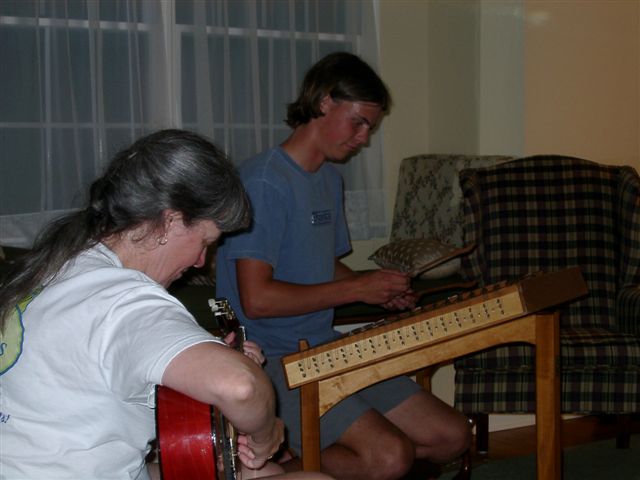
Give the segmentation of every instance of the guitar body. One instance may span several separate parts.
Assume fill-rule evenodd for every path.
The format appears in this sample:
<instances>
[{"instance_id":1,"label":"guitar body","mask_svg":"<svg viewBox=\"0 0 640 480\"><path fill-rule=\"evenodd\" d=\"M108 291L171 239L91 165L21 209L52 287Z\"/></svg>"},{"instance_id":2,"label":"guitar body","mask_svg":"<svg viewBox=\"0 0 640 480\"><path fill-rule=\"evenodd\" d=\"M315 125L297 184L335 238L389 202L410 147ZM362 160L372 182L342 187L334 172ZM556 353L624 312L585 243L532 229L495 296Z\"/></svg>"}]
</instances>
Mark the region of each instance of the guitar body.
<instances>
[{"instance_id":1,"label":"guitar body","mask_svg":"<svg viewBox=\"0 0 640 480\"><path fill-rule=\"evenodd\" d=\"M167 387L156 385L156 428L161 476L163 480L238 480L240 466L237 456L236 433L233 427L214 406L200 402ZM209 301L218 321L226 326L236 319L225 300ZM238 342L233 346L241 352L244 337L244 330L240 327L236 329Z\"/></svg>"},{"instance_id":2,"label":"guitar body","mask_svg":"<svg viewBox=\"0 0 640 480\"><path fill-rule=\"evenodd\" d=\"M198 401L166 387L156 386L156 423L160 466L163 480L178 480L182 479L205 480L218 480L216 465L217 461L215 449L215 431L213 407Z\"/></svg>"}]
</instances>

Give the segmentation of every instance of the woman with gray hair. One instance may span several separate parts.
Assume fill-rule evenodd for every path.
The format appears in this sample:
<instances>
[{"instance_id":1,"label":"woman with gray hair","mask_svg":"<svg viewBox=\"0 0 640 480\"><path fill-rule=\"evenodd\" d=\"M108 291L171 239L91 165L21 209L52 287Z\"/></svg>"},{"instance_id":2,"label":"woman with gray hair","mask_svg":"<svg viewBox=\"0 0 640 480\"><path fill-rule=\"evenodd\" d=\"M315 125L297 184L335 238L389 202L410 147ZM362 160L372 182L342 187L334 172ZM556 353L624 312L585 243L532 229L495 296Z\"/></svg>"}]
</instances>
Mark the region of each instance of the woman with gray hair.
<instances>
[{"instance_id":1,"label":"woman with gray hair","mask_svg":"<svg viewBox=\"0 0 640 480\"><path fill-rule=\"evenodd\" d=\"M283 441L283 424L275 415L273 388L259 365L264 359L258 345L247 341L243 355L200 327L185 307L165 290L191 266L202 267L207 249L223 233L247 227L250 222L250 205L232 163L211 143L197 134L179 130L163 130L144 137L116 155L102 176L92 184L87 208L59 219L44 230L32 249L14 264L11 271L0 283L1 348L0 352L1 468L2 478L101 478L144 479L158 476L157 470L147 469L145 459L155 435L154 401L156 385L162 385L204 403L216 406L239 433L237 454L249 478L281 472L278 466L266 463ZM293 473L293 478L328 478L317 474Z\"/></svg>"}]
</instances>

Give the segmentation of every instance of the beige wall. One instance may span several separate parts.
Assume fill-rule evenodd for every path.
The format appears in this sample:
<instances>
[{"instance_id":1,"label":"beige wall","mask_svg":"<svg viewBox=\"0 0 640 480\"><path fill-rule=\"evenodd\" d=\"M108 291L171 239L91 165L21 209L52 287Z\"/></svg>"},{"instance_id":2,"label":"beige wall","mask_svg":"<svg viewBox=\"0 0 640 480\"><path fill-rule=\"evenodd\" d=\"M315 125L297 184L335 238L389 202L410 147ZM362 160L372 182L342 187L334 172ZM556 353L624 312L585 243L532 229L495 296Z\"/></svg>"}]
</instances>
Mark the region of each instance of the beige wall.
<instances>
[{"instance_id":1,"label":"beige wall","mask_svg":"<svg viewBox=\"0 0 640 480\"><path fill-rule=\"evenodd\" d=\"M392 92L393 105L390 114L384 119L382 129L378 134L383 135L384 175L386 197L387 219L391 222L397 184L399 164L402 158L428 151L427 132L428 119L427 100L427 70L428 58L424 54L427 41L427 31L425 27L427 20L428 2L419 0L380 0L379 8L380 42L380 73ZM354 242L352 254L345 259L346 263L357 269L375 268L375 264L366 259L377 248L385 243L387 239L374 239L374 240Z\"/></svg>"},{"instance_id":2,"label":"beige wall","mask_svg":"<svg viewBox=\"0 0 640 480\"><path fill-rule=\"evenodd\" d=\"M578 156L609 164L628 164L640 170L640 3L636 0L576 1L549 1L527 0L525 34L525 153L556 153Z\"/></svg>"}]
</instances>

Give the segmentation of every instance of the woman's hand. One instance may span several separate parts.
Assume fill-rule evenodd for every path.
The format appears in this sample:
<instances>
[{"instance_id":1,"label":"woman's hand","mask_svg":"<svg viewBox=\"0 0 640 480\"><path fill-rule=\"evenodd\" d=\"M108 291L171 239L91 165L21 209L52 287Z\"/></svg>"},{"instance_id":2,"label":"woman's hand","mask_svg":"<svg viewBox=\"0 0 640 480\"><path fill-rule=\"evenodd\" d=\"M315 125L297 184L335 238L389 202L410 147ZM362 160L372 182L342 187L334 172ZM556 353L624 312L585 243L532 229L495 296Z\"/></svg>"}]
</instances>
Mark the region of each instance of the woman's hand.
<instances>
[{"instance_id":1,"label":"woman's hand","mask_svg":"<svg viewBox=\"0 0 640 480\"><path fill-rule=\"evenodd\" d=\"M243 353L250 358L255 361L258 365L262 365L265 361L265 358L259 345L252 341L246 340L243 344Z\"/></svg>"},{"instance_id":2,"label":"woman's hand","mask_svg":"<svg viewBox=\"0 0 640 480\"><path fill-rule=\"evenodd\" d=\"M246 339L243 343L243 353L250 358L259 365L261 365L265 362L265 358L259 345L254 342ZM234 343L235 343L236 336L236 332L231 332L224 337L224 342L231 347L235 347Z\"/></svg>"},{"instance_id":3,"label":"woman's hand","mask_svg":"<svg viewBox=\"0 0 640 480\"><path fill-rule=\"evenodd\" d=\"M281 419L276 418L271 430L259 436L252 435L239 434L237 439L238 451L238 456L241 462L247 467L251 469L259 469L279 450L280 446L284 440L284 425Z\"/></svg>"}]
</instances>

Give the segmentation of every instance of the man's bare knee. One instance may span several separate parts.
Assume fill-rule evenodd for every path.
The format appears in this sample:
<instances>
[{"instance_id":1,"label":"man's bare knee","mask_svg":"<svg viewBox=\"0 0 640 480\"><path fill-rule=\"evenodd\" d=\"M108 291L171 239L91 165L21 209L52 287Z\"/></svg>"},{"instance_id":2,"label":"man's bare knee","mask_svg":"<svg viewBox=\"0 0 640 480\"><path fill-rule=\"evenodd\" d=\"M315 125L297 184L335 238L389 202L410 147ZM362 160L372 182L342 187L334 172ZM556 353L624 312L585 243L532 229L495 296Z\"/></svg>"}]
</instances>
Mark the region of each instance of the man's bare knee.
<instances>
[{"instance_id":1,"label":"man's bare knee","mask_svg":"<svg viewBox=\"0 0 640 480\"><path fill-rule=\"evenodd\" d=\"M370 478L389 479L401 478L410 471L415 459L415 449L413 443L406 437L399 438L398 440L390 444L382 451L376 452L376 459L373 463L373 470Z\"/></svg>"},{"instance_id":2,"label":"man's bare knee","mask_svg":"<svg viewBox=\"0 0 640 480\"><path fill-rule=\"evenodd\" d=\"M388 438L386 442L378 445L379 448L369 450L362 456L363 472L367 472L362 478L381 480L394 479L403 477L411 468L415 459L415 449L413 444L405 435L396 435Z\"/></svg>"},{"instance_id":3,"label":"man's bare knee","mask_svg":"<svg viewBox=\"0 0 640 480\"><path fill-rule=\"evenodd\" d=\"M441 464L455 459L459 457L470 448L472 440L472 433L468 422L464 419L463 421L452 423L448 429L441 432L440 440L437 443L441 446L439 458L431 459Z\"/></svg>"},{"instance_id":4,"label":"man's bare knee","mask_svg":"<svg viewBox=\"0 0 640 480\"><path fill-rule=\"evenodd\" d=\"M386 434L383 441L379 438L373 446L368 442L366 437L362 437L355 445L345 445L337 443L322 451L322 462L323 470L339 478L343 477L371 480L385 480L401 478L411 469L415 458L415 449L413 443L403 434L391 435Z\"/></svg>"}]
</instances>

